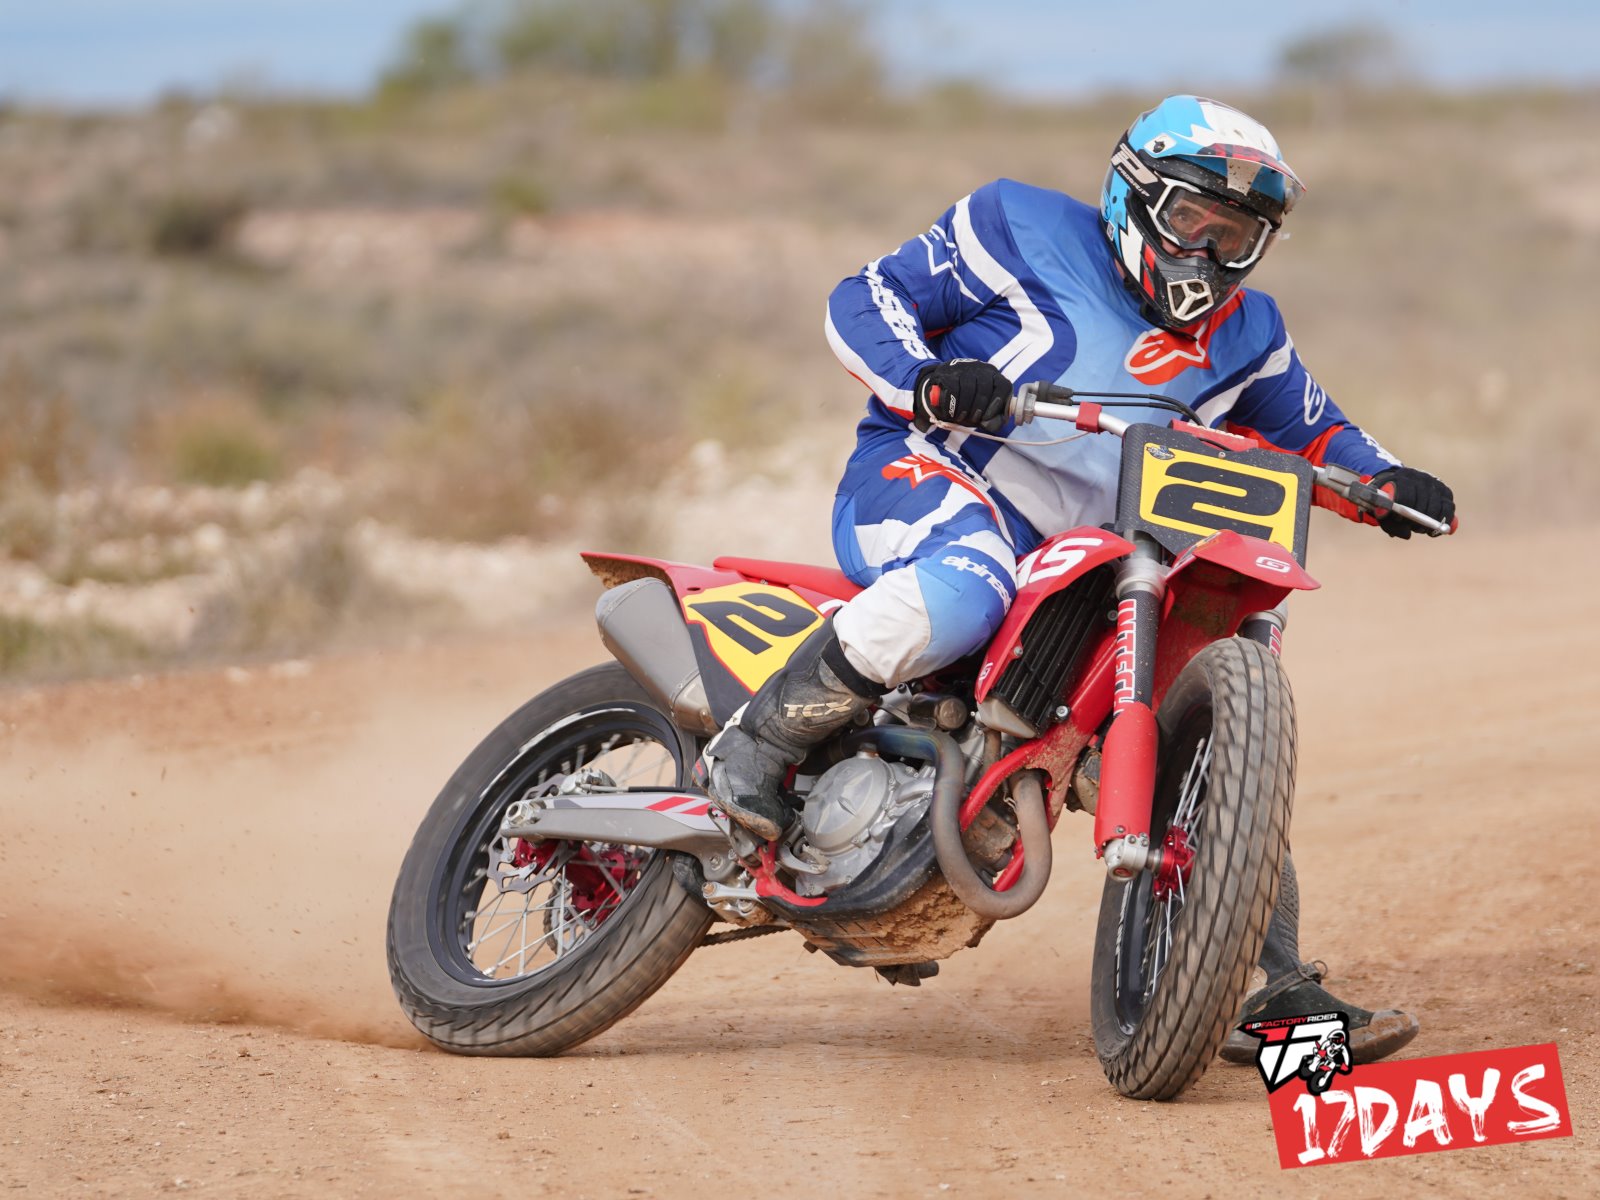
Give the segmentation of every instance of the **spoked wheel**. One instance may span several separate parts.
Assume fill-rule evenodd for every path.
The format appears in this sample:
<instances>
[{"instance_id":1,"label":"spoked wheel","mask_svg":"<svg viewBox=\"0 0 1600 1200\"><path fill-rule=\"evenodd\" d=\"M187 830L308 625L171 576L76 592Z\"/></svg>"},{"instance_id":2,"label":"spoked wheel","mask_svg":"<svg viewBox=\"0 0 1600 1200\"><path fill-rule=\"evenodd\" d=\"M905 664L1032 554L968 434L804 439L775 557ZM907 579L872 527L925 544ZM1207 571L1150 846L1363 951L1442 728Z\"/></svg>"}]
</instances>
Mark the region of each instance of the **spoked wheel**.
<instances>
[{"instance_id":1,"label":"spoked wheel","mask_svg":"<svg viewBox=\"0 0 1600 1200\"><path fill-rule=\"evenodd\" d=\"M458 918L463 927L470 921L472 937L464 947L476 968L490 979L515 978L532 973L574 951L611 916L637 887L651 854L638 848L600 844L496 838L490 845L490 869L479 894L478 907L464 910ZM668 787L675 781L669 778L659 782ZM465 894L475 890L470 879Z\"/></svg>"},{"instance_id":2,"label":"spoked wheel","mask_svg":"<svg viewBox=\"0 0 1600 1200\"><path fill-rule=\"evenodd\" d=\"M1196 1082L1217 1052L1242 1001L1276 901L1280 866L1286 850L1295 768L1295 721L1289 684L1275 656L1254 642L1232 639L1211 645L1193 659L1169 690L1159 713L1161 753L1152 814L1152 841L1162 846L1161 865L1123 884L1108 879L1102 896L1092 972L1092 1009L1097 1052L1110 1082L1123 1094L1142 1099L1171 1099Z\"/></svg>"},{"instance_id":3,"label":"spoked wheel","mask_svg":"<svg viewBox=\"0 0 1600 1200\"><path fill-rule=\"evenodd\" d=\"M511 803L576 784L628 787L681 785L693 763L693 747L619 664L608 664L574 676L529 702L484 740L446 785L419 829L396 884L389 925L389 972L403 1010L423 1034L443 1048L470 1054L544 1055L557 1053L594 1036L628 1013L662 985L699 942L712 918L706 906L674 882L670 854L628 846L501 837L500 826Z\"/></svg>"}]
</instances>

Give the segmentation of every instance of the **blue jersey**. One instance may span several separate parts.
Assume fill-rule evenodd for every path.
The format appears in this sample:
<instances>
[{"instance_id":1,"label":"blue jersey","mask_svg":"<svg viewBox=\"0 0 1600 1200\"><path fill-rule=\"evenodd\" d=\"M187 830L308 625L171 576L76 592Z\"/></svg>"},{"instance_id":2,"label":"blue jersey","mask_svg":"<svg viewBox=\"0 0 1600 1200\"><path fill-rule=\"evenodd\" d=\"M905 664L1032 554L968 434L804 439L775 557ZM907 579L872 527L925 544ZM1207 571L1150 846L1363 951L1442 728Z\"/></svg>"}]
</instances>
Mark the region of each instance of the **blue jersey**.
<instances>
[{"instance_id":1,"label":"blue jersey","mask_svg":"<svg viewBox=\"0 0 1600 1200\"><path fill-rule=\"evenodd\" d=\"M971 358L989 361L1015 383L1050 381L1080 390L1160 392L1188 403L1210 425L1248 434L1267 446L1350 468L1367 477L1399 462L1349 420L1306 372L1271 296L1243 288L1189 333L1177 334L1152 326L1122 282L1094 209L1058 192L999 179L959 201L928 231L841 282L829 298L826 329L830 344L847 369L874 392L859 432L863 441L907 426L912 415L912 389L919 370L930 361ZM1003 443L935 429L928 436L962 458L1037 534L1110 521L1114 514L1121 445L1115 438L1086 436L1052 445L1043 444L1073 433L1057 421L1005 426ZM1156 409L1115 409L1117 416L1166 424L1172 414ZM1342 511L1347 507L1320 493L1319 502Z\"/></svg>"}]
</instances>

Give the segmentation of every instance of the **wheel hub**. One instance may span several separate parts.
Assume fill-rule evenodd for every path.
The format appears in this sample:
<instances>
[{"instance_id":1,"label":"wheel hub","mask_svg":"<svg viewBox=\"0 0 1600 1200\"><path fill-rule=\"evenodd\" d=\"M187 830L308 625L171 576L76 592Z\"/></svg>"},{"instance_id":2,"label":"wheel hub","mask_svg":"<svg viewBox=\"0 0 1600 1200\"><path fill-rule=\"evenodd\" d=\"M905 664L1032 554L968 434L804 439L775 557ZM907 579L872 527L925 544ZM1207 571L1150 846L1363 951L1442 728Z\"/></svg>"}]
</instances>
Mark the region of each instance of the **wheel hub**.
<instances>
[{"instance_id":1,"label":"wheel hub","mask_svg":"<svg viewBox=\"0 0 1600 1200\"><path fill-rule=\"evenodd\" d=\"M1152 892L1155 899L1164 900L1173 895L1181 896L1188 882L1192 868L1194 853L1186 832L1181 826L1173 825L1168 830L1161 845L1160 860L1153 883Z\"/></svg>"},{"instance_id":2,"label":"wheel hub","mask_svg":"<svg viewBox=\"0 0 1600 1200\"><path fill-rule=\"evenodd\" d=\"M551 840L536 842L516 837L500 853L495 876L503 890L524 891L548 880L548 872L563 847L571 848L572 852L557 868L565 881L565 904L585 919L591 928L596 927L611 915L631 886L630 873L637 868L639 855L621 846L600 846Z\"/></svg>"}]
</instances>

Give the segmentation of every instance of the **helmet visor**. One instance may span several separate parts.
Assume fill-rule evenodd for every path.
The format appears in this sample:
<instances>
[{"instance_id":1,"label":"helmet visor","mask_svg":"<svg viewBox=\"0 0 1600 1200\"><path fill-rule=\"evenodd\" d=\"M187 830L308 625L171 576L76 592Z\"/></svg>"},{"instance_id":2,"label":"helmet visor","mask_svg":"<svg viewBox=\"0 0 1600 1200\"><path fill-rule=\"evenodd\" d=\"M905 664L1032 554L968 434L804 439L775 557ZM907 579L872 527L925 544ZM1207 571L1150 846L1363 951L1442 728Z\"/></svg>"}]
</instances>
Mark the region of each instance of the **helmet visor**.
<instances>
[{"instance_id":1,"label":"helmet visor","mask_svg":"<svg viewBox=\"0 0 1600 1200\"><path fill-rule=\"evenodd\" d=\"M1160 234L1184 250L1209 250L1217 262L1225 268L1238 269L1253 265L1260 258L1271 238L1272 226L1266 218L1209 195L1180 180L1166 179L1162 193L1150 212Z\"/></svg>"}]
</instances>

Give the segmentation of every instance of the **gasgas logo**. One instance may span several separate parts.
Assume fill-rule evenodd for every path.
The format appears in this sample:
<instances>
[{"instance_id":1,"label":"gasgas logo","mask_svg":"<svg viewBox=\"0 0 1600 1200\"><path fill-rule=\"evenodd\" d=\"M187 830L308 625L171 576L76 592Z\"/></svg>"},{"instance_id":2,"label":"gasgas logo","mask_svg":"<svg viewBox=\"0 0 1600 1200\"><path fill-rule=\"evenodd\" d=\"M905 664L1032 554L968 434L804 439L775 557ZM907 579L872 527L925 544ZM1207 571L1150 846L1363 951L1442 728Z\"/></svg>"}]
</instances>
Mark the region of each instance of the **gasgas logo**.
<instances>
[{"instance_id":1,"label":"gasgas logo","mask_svg":"<svg viewBox=\"0 0 1600 1200\"><path fill-rule=\"evenodd\" d=\"M1125 359L1124 366L1128 373L1143 384L1160 385L1171 381L1191 366L1205 369L1210 366L1209 343L1215 332L1241 305L1244 293L1236 292L1214 315L1201 322L1191 335L1158 328L1148 329L1135 340Z\"/></svg>"}]
</instances>

